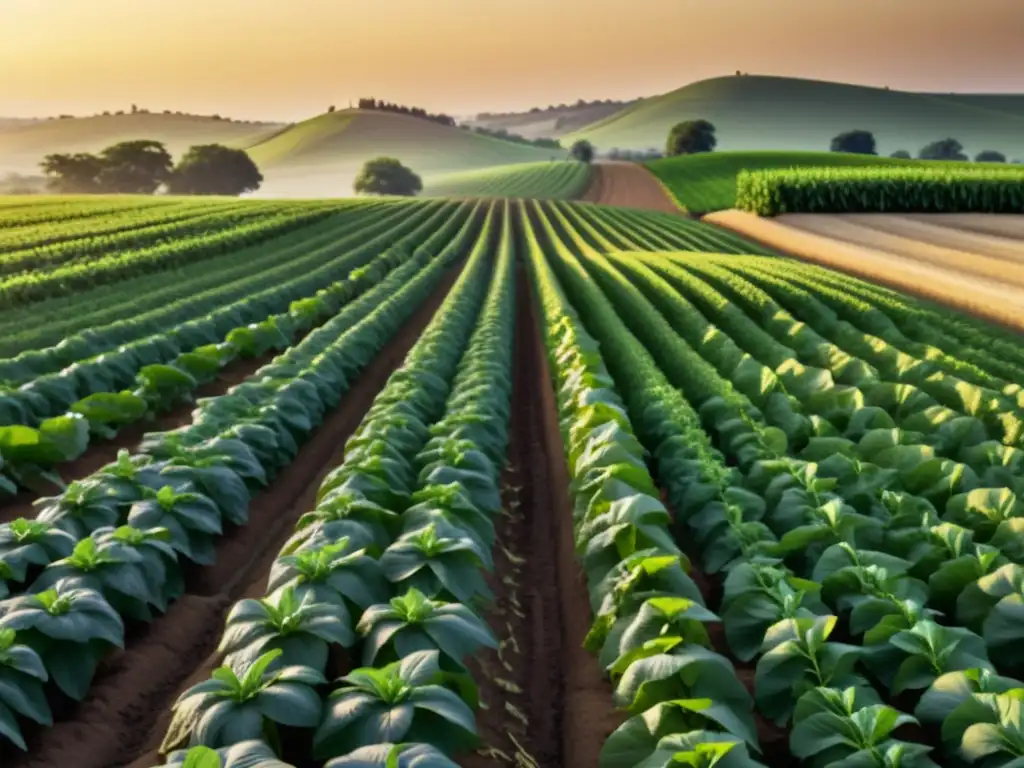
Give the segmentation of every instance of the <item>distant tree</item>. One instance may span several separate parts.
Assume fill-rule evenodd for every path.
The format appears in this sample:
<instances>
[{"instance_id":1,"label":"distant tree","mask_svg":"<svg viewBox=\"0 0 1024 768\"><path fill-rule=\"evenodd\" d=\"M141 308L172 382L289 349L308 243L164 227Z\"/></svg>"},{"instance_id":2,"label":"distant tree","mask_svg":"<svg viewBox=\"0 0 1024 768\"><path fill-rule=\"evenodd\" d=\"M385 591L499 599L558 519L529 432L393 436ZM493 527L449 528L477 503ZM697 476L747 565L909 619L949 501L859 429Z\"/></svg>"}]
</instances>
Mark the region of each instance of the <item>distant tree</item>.
<instances>
[{"instance_id":1,"label":"distant tree","mask_svg":"<svg viewBox=\"0 0 1024 768\"><path fill-rule=\"evenodd\" d=\"M581 139L573 143L570 149L571 156L578 161L585 163L590 163L593 159L594 153L594 149L591 143L587 140Z\"/></svg>"},{"instance_id":2,"label":"distant tree","mask_svg":"<svg viewBox=\"0 0 1024 768\"><path fill-rule=\"evenodd\" d=\"M103 167L97 179L102 192L126 194L152 194L162 184L169 180L172 167L172 158L162 143L149 140L135 140L118 143L107 148L99 154Z\"/></svg>"},{"instance_id":3,"label":"distant tree","mask_svg":"<svg viewBox=\"0 0 1024 768\"><path fill-rule=\"evenodd\" d=\"M966 161L970 158L964 153L962 144L958 140L951 138L941 140L930 143L920 150L918 157L924 160Z\"/></svg>"},{"instance_id":4,"label":"distant tree","mask_svg":"<svg viewBox=\"0 0 1024 768\"><path fill-rule=\"evenodd\" d=\"M975 162L992 163L1007 163L1007 158L1003 153L992 150L983 150L975 156Z\"/></svg>"},{"instance_id":5,"label":"distant tree","mask_svg":"<svg viewBox=\"0 0 1024 768\"><path fill-rule=\"evenodd\" d=\"M909 151L900 149L894 152L889 157L900 159L912 159L912 155Z\"/></svg>"},{"instance_id":6,"label":"distant tree","mask_svg":"<svg viewBox=\"0 0 1024 768\"><path fill-rule=\"evenodd\" d=\"M99 186L98 177L104 169L104 161L96 156L85 152L75 154L51 154L44 157L40 164L42 171L48 178L48 185L54 192L66 194L89 194L101 191Z\"/></svg>"},{"instance_id":7,"label":"distant tree","mask_svg":"<svg viewBox=\"0 0 1024 768\"><path fill-rule=\"evenodd\" d=\"M332 106L329 106L327 111L328 113L332 113L335 112L336 108L334 105L330 105Z\"/></svg>"},{"instance_id":8,"label":"distant tree","mask_svg":"<svg viewBox=\"0 0 1024 768\"><path fill-rule=\"evenodd\" d=\"M700 119L678 123L671 130L667 141L666 156L672 156L709 152L713 151L717 143L714 125L707 120Z\"/></svg>"},{"instance_id":9,"label":"distant tree","mask_svg":"<svg viewBox=\"0 0 1024 768\"><path fill-rule=\"evenodd\" d=\"M103 116L110 116L111 114L112 113L108 110L104 110L102 113Z\"/></svg>"},{"instance_id":10,"label":"distant tree","mask_svg":"<svg viewBox=\"0 0 1024 768\"><path fill-rule=\"evenodd\" d=\"M225 195L236 196L257 190L263 181L263 177L258 168L245 151L216 144L192 146L180 160L167 183L169 193L184 195Z\"/></svg>"},{"instance_id":11,"label":"distant tree","mask_svg":"<svg viewBox=\"0 0 1024 768\"><path fill-rule=\"evenodd\" d=\"M607 153L607 157L613 160L617 160L621 158L621 153L618 147L612 147Z\"/></svg>"},{"instance_id":12,"label":"distant tree","mask_svg":"<svg viewBox=\"0 0 1024 768\"><path fill-rule=\"evenodd\" d=\"M46 191L47 183L46 179L42 177L32 176L27 176L11 172L6 174L0 178L0 194L11 195L21 195L40 194Z\"/></svg>"},{"instance_id":13,"label":"distant tree","mask_svg":"<svg viewBox=\"0 0 1024 768\"><path fill-rule=\"evenodd\" d=\"M832 139L830 148L832 152L836 152L869 155L877 155L875 138L871 132L858 129L842 133Z\"/></svg>"},{"instance_id":14,"label":"distant tree","mask_svg":"<svg viewBox=\"0 0 1024 768\"><path fill-rule=\"evenodd\" d=\"M137 105L133 104L131 106L131 113L135 115L138 111L138 109Z\"/></svg>"},{"instance_id":15,"label":"distant tree","mask_svg":"<svg viewBox=\"0 0 1024 768\"><path fill-rule=\"evenodd\" d=\"M415 196L422 188L422 180L412 170L403 165L398 159L389 157L378 157L366 162L354 181L354 192L362 194L369 194Z\"/></svg>"}]
</instances>

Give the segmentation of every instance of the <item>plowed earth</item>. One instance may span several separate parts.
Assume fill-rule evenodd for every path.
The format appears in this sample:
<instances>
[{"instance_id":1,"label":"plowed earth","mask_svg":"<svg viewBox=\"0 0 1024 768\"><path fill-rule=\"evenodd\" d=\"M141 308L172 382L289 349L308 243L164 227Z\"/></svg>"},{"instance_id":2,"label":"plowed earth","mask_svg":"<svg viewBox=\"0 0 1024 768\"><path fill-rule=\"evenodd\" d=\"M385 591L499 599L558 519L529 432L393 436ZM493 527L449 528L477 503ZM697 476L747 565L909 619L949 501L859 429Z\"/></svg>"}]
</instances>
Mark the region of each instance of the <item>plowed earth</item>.
<instances>
[{"instance_id":1,"label":"plowed earth","mask_svg":"<svg viewBox=\"0 0 1024 768\"><path fill-rule=\"evenodd\" d=\"M977 214L903 216L883 214L861 215L827 215L787 214L770 220L732 209L704 216L704 221L724 227L790 255L950 306L975 316L1017 330L1024 330L1024 216L996 216Z\"/></svg>"},{"instance_id":2,"label":"plowed earth","mask_svg":"<svg viewBox=\"0 0 1024 768\"><path fill-rule=\"evenodd\" d=\"M581 198L582 201L622 207L635 208L681 214L681 210L658 179L645 168L638 164L620 161L604 161L593 164L589 186Z\"/></svg>"}]
</instances>

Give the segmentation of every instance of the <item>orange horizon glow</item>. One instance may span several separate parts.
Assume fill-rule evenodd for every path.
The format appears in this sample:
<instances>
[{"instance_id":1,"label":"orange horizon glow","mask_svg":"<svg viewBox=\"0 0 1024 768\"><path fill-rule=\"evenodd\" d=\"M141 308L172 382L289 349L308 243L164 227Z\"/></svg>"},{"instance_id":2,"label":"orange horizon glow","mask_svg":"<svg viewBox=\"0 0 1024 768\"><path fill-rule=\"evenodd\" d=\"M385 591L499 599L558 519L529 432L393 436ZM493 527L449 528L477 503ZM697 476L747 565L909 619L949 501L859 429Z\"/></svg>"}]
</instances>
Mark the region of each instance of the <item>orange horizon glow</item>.
<instances>
[{"instance_id":1,"label":"orange horizon glow","mask_svg":"<svg viewBox=\"0 0 1024 768\"><path fill-rule=\"evenodd\" d=\"M0 0L0 116L88 114L138 105L155 111L168 109L249 119L296 121L366 95L460 115L602 98L627 99L669 91L697 80L741 71L853 82L910 90L1024 92L1024 0L862 0L856 5L835 0L522 0L512 3L446 0L176 0L173 4L141 0Z\"/></svg>"}]
</instances>

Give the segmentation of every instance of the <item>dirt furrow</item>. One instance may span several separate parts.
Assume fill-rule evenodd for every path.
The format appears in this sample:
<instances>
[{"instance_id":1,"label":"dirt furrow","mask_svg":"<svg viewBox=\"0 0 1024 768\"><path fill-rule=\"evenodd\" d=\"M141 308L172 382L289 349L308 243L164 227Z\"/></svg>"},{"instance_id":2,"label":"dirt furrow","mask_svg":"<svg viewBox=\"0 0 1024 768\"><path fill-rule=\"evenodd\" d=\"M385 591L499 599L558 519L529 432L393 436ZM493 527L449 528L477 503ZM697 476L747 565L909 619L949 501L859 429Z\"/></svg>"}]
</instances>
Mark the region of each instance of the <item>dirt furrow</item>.
<instances>
[{"instance_id":1,"label":"dirt furrow","mask_svg":"<svg viewBox=\"0 0 1024 768\"><path fill-rule=\"evenodd\" d=\"M400 365L445 297L461 267L456 267L445 277L440 286L371 363L288 468L251 502L249 524L231 529L218 542L216 563L210 567L186 569L187 592L167 613L133 633L124 651L115 652L101 664L88 697L78 705L66 707L53 728L28 730L28 753L0 746L0 763L6 768L53 768L60 765L81 768L147 767L159 763L156 751L170 720L170 707L182 690L203 679L221 663L216 651L226 613L235 601L246 596L262 596L268 571L279 550L292 533L298 517L314 505L316 493L325 475L342 460L345 441L356 428L392 372Z\"/></svg>"},{"instance_id":2,"label":"dirt furrow","mask_svg":"<svg viewBox=\"0 0 1024 768\"><path fill-rule=\"evenodd\" d=\"M592 164L590 181L587 189L580 199L584 201L616 206L652 210L679 214L683 213L670 194L656 177L640 164L621 161L603 161Z\"/></svg>"},{"instance_id":3,"label":"dirt furrow","mask_svg":"<svg viewBox=\"0 0 1024 768\"><path fill-rule=\"evenodd\" d=\"M516 365L512 399L513 424L506 468L502 479L503 511L498 524L494 571L488 581L497 599L485 618L501 643L500 650L484 652L470 662L470 669L478 683L485 708L478 713L478 725L485 748L459 761L463 768L493 768L530 764L516 759L529 757L542 768L568 765L562 760L563 636L557 582L557 554L545 492L550 483L545 458L550 447L545 445L535 376L531 365ZM514 360L531 360L536 333L531 325L529 284L521 265L517 277L517 309ZM552 447L561 456L561 444Z\"/></svg>"},{"instance_id":4,"label":"dirt furrow","mask_svg":"<svg viewBox=\"0 0 1024 768\"><path fill-rule=\"evenodd\" d=\"M562 724L561 729L562 744L561 761L541 768L597 768L600 751L607 738L625 719L612 705L612 686L603 676L595 659L582 646L593 620L586 583L574 547L572 529L572 510L569 498L570 484L559 425L558 413L536 300L531 296L523 301L529 308L531 351L520 359L520 366L527 368L533 380L530 399L540 420L530 453L530 464L538 473L534 506L537 511L536 527L540 546L554 547L557 551L554 579L545 578L544 583L553 582L561 615Z\"/></svg>"}]
</instances>

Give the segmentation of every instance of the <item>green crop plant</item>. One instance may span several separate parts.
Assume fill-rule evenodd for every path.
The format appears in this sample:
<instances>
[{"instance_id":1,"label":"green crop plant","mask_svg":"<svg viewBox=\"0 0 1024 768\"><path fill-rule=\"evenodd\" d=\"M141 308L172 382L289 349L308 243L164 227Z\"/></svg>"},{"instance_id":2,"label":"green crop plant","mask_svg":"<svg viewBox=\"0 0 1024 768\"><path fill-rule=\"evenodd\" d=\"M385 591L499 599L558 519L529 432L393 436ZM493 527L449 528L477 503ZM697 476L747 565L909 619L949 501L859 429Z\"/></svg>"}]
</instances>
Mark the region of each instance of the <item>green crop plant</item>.
<instances>
[{"instance_id":1,"label":"green crop plant","mask_svg":"<svg viewBox=\"0 0 1024 768\"><path fill-rule=\"evenodd\" d=\"M360 668L341 678L342 685L330 694L321 723L314 737L314 753L321 758L337 757L360 747L387 742L427 742L447 755L471 749L478 741L472 710L459 696L441 684L444 678L439 662L439 652L435 651L414 651L399 661L378 668L370 667Z\"/></svg>"},{"instance_id":2,"label":"green crop plant","mask_svg":"<svg viewBox=\"0 0 1024 768\"><path fill-rule=\"evenodd\" d=\"M308 666L298 665L272 667L282 654L281 650L272 650L257 657L237 672L229 666L222 666L213 672L210 679L199 683L186 690L175 703L172 720L160 751L171 751L183 745L217 748L252 739L260 739L267 733L274 742L277 726L310 727L320 721L323 703L313 687L327 683L321 674Z\"/></svg>"},{"instance_id":3,"label":"green crop plant","mask_svg":"<svg viewBox=\"0 0 1024 768\"><path fill-rule=\"evenodd\" d=\"M1013 169L971 168L830 168L821 167L784 170L741 172L737 179L736 207L763 216L773 216L786 213L935 212L1019 213L1024 210L1024 171Z\"/></svg>"}]
</instances>

